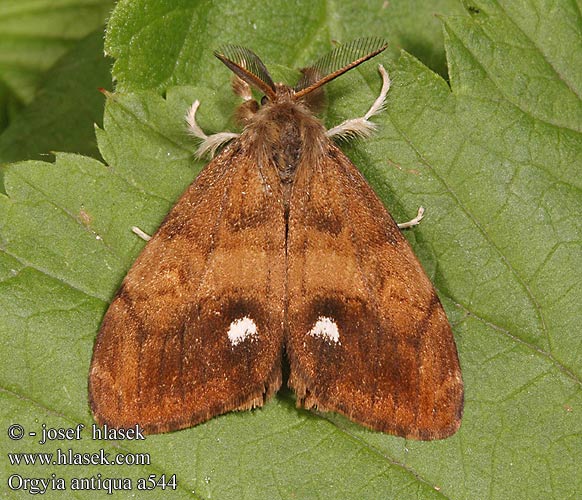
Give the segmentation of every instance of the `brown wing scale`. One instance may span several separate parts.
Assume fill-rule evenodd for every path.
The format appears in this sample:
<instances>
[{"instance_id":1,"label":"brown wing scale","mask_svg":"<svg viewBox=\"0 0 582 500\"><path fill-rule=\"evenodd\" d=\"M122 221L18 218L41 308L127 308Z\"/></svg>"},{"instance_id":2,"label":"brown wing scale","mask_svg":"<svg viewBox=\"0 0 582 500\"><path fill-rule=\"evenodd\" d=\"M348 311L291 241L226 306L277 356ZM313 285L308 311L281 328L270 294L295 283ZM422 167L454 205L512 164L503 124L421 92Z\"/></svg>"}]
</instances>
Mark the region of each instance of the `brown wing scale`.
<instances>
[{"instance_id":1,"label":"brown wing scale","mask_svg":"<svg viewBox=\"0 0 582 500\"><path fill-rule=\"evenodd\" d=\"M290 204L288 252L288 332L287 349L291 367L290 384L296 391L299 405L342 413L351 419L373 429L415 439L439 439L453 434L460 424L463 402L463 387L456 349L450 326L433 286L392 218L356 168L336 146L330 143L327 153L318 165L301 164L297 171Z\"/></svg>"},{"instance_id":2,"label":"brown wing scale","mask_svg":"<svg viewBox=\"0 0 582 500\"><path fill-rule=\"evenodd\" d=\"M273 169L262 171L242 149L240 141L236 141L207 166L180 199L129 271L105 317L94 348L89 384L91 406L97 422L126 428L137 423L148 433L162 432L188 427L230 410L258 406L280 386L284 311L285 221L278 180Z\"/></svg>"}]
</instances>

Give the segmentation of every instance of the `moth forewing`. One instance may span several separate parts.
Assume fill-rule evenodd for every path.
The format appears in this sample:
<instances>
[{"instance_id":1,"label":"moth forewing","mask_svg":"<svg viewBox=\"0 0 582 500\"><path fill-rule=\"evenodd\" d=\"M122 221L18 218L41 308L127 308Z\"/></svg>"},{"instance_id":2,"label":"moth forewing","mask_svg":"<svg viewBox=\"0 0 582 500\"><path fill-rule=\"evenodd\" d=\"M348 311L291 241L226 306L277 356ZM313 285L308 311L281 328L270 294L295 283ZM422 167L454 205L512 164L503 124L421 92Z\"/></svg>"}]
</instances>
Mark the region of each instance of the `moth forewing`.
<instances>
[{"instance_id":1,"label":"moth forewing","mask_svg":"<svg viewBox=\"0 0 582 500\"><path fill-rule=\"evenodd\" d=\"M266 94L260 105L250 98L250 92L243 88L243 130L203 171L180 199L132 267L105 316L94 350L89 387L92 409L97 421L115 426L142 425L147 432L162 432L194 425L226 411L260 406L281 384L281 366L284 349L290 366L289 385L296 390L298 406L338 412L369 428L414 439L439 439L453 434L460 424L463 402L463 387L453 335L435 291L394 221L351 161L335 146L310 108L313 94L326 83L382 51L386 45L380 39L362 39L338 48L317 62L295 89L272 81L262 61L250 50L231 45L216 54L241 80ZM363 118L344 122L333 136L346 135L355 127L371 127L368 119L381 109L388 86L387 74L379 97ZM192 133L208 142L207 150L216 144L196 126L194 106L187 117Z\"/></svg>"},{"instance_id":2,"label":"moth forewing","mask_svg":"<svg viewBox=\"0 0 582 500\"><path fill-rule=\"evenodd\" d=\"M284 296L285 224L278 180L272 170L257 168L236 139L205 168L176 204L129 271L106 314L95 344L89 379L89 391L92 411L98 423L118 427L127 427L139 424L146 433L165 432L191 426L228 411L257 406L280 387L284 308L280 297Z\"/></svg>"},{"instance_id":3,"label":"moth forewing","mask_svg":"<svg viewBox=\"0 0 582 500\"><path fill-rule=\"evenodd\" d=\"M347 157L335 146L330 143L324 162L311 168L301 165L298 169L290 205L287 250L289 257L287 275L289 336L286 343L291 367L290 384L296 391L300 406L341 413L353 420L373 429L415 439L434 439L446 437L455 432L460 423L463 391L455 345L450 327L436 293L402 234L379 200Z\"/></svg>"}]
</instances>

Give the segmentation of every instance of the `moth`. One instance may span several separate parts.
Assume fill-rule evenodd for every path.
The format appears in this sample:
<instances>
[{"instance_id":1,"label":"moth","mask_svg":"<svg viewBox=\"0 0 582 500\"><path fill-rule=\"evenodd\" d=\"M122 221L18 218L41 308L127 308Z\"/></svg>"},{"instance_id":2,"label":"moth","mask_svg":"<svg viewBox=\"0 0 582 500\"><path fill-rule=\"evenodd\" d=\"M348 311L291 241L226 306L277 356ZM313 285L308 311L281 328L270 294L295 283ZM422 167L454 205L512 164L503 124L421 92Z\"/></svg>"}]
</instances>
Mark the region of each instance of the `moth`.
<instances>
[{"instance_id":1,"label":"moth","mask_svg":"<svg viewBox=\"0 0 582 500\"><path fill-rule=\"evenodd\" d=\"M201 152L221 150L183 194L131 268L106 313L95 344L89 379L90 406L97 423L124 428L138 424L146 433L160 433L193 426L225 412L260 407L281 387L285 370L300 407L336 412L370 429L419 440L446 438L459 428L463 406L463 385L453 334L437 294L399 228L352 162L332 139L368 135L376 128L369 118L381 110L390 84L386 71L380 66L383 81L381 94L364 117L347 121L328 131L314 114L321 101L322 86L385 50L385 42L367 37L339 46L304 71L295 87L274 82L259 57L247 48L229 45L214 54L235 74L234 91L244 99L236 114L244 129L241 134L224 133L207 136L195 122L196 101L186 118L191 132L202 139ZM252 90L263 95L255 101Z\"/></svg>"}]
</instances>

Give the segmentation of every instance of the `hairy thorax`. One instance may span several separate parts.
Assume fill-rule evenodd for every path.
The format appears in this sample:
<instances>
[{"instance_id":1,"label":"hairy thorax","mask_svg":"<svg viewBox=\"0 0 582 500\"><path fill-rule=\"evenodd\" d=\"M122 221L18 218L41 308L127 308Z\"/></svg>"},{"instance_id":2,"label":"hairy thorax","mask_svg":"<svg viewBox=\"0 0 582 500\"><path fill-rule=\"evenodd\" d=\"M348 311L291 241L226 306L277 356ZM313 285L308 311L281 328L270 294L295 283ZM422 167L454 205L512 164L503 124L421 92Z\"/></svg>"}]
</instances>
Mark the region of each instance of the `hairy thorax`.
<instances>
[{"instance_id":1,"label":"hairy thorax","mask_svg":"<svg viewBox=\"0 0 582 500\"><path fill-rule=\"evenodd\" d=\"M325 134L325 129L321 122L315 117L305 103L294 101L290 98L289 87L277 84L277 99L273 102L268 101L259 108L251 109L246 102L241 106L240 115L245 128L240 140L251 155L255 156L259 165L263 168L273 165L276 169L284 192L289 194L296 172L300 164L315 165L322 156L328 140Z\"/></svg>"}]
</instances>

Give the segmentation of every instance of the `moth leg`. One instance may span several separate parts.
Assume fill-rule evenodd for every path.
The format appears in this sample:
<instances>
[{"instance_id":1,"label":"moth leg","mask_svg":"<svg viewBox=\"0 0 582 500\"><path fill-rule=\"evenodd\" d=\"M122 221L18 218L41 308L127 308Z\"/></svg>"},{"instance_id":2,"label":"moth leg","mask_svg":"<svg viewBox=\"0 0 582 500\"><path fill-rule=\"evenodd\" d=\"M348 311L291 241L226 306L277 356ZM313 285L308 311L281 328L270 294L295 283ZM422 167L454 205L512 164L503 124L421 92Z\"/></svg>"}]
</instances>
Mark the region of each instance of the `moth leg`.
<instances>
[{"instance_id":1,"label":"moth leg","mask_svg":"<svg viewBox=\"0 0 582 500\"><path fill-rule=\"evenodd\" d=\"M404 229L408 228L413 227L419 224L424 216L425 208L421 206L418 209L417 216L414 218L406 222L397 224L400 229Z\"/></svg>"},{"instance_id":2,"label":"moth leg","mask_svg":"<svg viewBox=\"0 0 582 500\"><path fill-rule=\"evenodd\" d=\"M132 232L145 241L149 241L152 237L153 236L149 235L142 230L138 227L136 226L132 226L131 231L132 229Z\"/></svg>"},{"instance_id":3,"label":"moth leg","mask_svg":"<svg viewBox=\"0 0 582 500\"><path fill-rule=\"evenodd\" d=\"M211 157L214 156L218 148L233 139L238 138L240 134L229 132L225 132L209 135L205 134L196 121L196 113L200 103L197 99L189 109L185 117L189 134L197 138L203 140L196 152L196 155L199 159L207 154Z\"/></svg>"},{"instance_id":4,"label":"moth leg","mask_svg":"<svg viewBox=\"0 0 582 500\"><path fill-rule=\"evenodd\" d=\"M245 102L252 100L253 96L252 95L252 90L250 85L239 77L235 75L232 80L231 84L234 93L242 98Z\"/></svg>"},{"instance_id":5,"label":"moth leg","mask_svg":"<svg viewBox=\"0 0 582 500\"><path fill-rule=\"evenodd\" d=\"M381 112L384 108L386 96L390 88L391 81L386 69L380 64L378 68L382 78L382 87L379 95L365 115L359 118L348 119L339 125L329 129L326 133L327 137L332 138L348 139L356 137L369 137L377 128L376 124L370 121L371 117Z\"/></svg>"}]
</instances>

